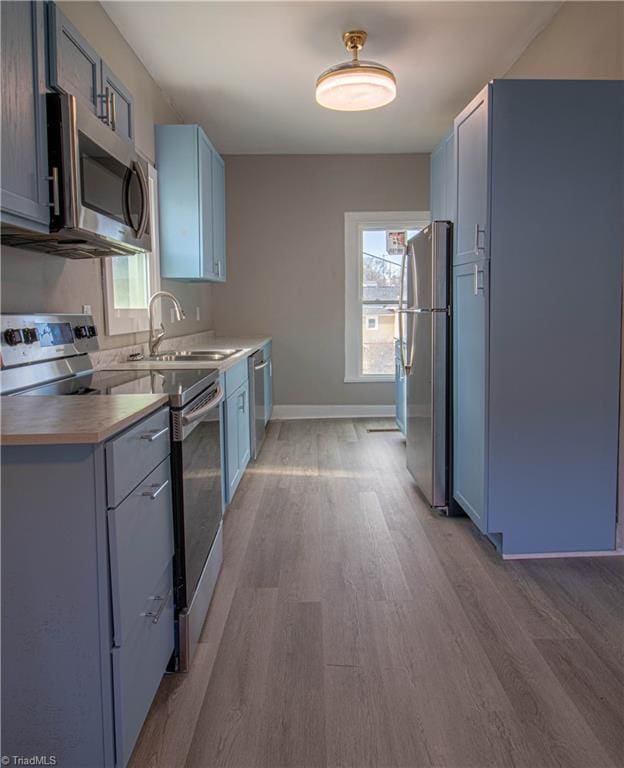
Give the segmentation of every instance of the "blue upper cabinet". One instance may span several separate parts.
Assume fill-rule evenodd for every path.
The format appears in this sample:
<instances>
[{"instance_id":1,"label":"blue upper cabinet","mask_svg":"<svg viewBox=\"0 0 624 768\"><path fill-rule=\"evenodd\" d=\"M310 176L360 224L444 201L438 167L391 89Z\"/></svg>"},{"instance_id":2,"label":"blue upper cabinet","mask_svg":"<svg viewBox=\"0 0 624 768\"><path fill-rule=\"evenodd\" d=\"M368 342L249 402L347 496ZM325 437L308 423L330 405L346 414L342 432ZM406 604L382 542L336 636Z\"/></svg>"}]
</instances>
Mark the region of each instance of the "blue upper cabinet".
<instances>
[{"instance_id":1,"label":"blue upper cabinet","mask_svg":"<svg viewBox=\"0 0 624 768\"><path fill-rule=\"evenodd\" d=\"M45 29L44 8L41 3L16 1L0 3L1 23L1 63L0 70L2 97L2 146L1 151L2 173L1 206L3 223L35 229L47 230L50 223L45 101Z\"/></svg>"},{"instance_id":2,"label":"blue upper cabinet","mask_svg":"<svg viewBox=\"0 0 624 768\"><path fill-rule=\"evenodd\" d=\"M104 123L126 140L132 143L134 139L134 102L131 94L93 47L65 17L53 3L48 4L49 81L52 88L75 96L90 106L94 113L100 117Z\"/></svg>"},{"instance_id":3,"label":"blue upper cabinet","mask_svg":"<svg viewBox=\"0 0 624 768\"><path fill-rule=\"evenodd\" d=\"M488 147L489 98L491 85L487 85L457 117L454 122L455 184L455 204L456 210L454 222L455 243L454 252L454 264L472 262L488 255L487 248L488 225L487 206L489 166Z\"/></svg>"},{"instance_id":4,"label":"blue upper cabinet","mask_svg":"<svg viewBox=\"0 0 624 768\"><path fill-rule=\"evenodd\" d=\"M223 159L219 156L199 125L158 125L156 129L156 159L159 177L159 196L161 275L166 278L191 280L224 281L226 273L225 242L225 173Z\"/></svg>"},{"instance_id":5,"label":"blue upper cabinet","mask_svg":"<svg viewBox=\"0 0 624 768\"><path fill-rule=\"evenodd\" d=\"M101 67L101 79L102 85L101 90L107 109L105 115L110 128L130 143L134 143L134 99L123 83L117 78L109 67L102 60Z\"/></svg>"},{"instance_id":6,"label":"blue upper cabinet","mask_svg":"<svg viewBox=\"0 0 624 768\"><path fill-rule=\"evenodd\" d=\"M454 498L507 555L564 552L610 551L615 548L617 496L622 262L624 246L622 168L624 164L624 83L615 81L495 80L455 120L457 187L457 261L453 279L454 459Z\"/></svg>"},{"instance_id":7,"label":"blue upper cabinet","mask_svg":"<svg viewBox=\"0 0 624 768\"><path fill-rule=\"evenodd\" d=\"M431 157L431 214L432 220L440 220L455 221L454 146L454 133L452 132L440 142L432 152Z\"/></svg>"}]
</instances>

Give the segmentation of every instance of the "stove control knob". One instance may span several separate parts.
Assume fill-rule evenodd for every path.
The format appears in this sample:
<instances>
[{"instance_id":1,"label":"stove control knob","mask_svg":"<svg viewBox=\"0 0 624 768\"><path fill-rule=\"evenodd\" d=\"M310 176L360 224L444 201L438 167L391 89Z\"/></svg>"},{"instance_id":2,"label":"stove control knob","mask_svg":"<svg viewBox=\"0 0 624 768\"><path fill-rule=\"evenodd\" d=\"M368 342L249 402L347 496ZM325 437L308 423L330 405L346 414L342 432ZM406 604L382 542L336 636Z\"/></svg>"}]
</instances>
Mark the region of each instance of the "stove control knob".
<instances>
[{"instance_id":1,"label":"stove control knob","mask_svg":"<svg viewBox=\"0 0 624 768\"><path fill-rule=\"evenodd\" d=\"M97 330L95 326L93 325L89 325L88 328L88 336L91 337L96 337L97 335Z\"/></svg>"},{"instance_id":2,"label":"stove control knob","mask_svg":"<svg viewBox=\"0 0 624 768\"><path fill-rule=\"evenodd\" d=\"M38 341L38 333L36 328L25 328L22 332L23 340L25 344L32 344Z\"/></svg>"},{"instance_id":3,"label":"stove control knob","mask_svg":"<svg viewBox=\"0 0 624 768\"><path fill-rule=\"evenodd\" d=\"M85 326L76 326L74 329L74 334L77 339L81 339L88 338L89 335L88 326L84 325Z\"/></svg>"},{"instance_id":4,"label":"stove control knob","mask_svg":"<svg viewBox=\"0 0 624 768\"><path fill-rule=\"evenodd\" d=\"M6 343L10 346L15 346L23 342L22 331L18 329L7 329L4 333L4 339Z\"/></svg>"}]
</instances>

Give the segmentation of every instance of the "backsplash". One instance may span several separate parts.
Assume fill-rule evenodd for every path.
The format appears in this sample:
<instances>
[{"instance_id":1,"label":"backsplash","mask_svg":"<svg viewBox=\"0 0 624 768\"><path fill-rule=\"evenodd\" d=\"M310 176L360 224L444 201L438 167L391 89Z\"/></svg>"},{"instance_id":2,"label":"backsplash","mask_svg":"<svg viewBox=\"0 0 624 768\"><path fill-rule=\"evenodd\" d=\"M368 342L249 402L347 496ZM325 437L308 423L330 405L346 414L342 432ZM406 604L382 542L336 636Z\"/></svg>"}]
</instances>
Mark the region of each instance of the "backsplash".
<instances>
[{"instance_id":1,"label":"backsplash","mask_svg":"<svg viewBox=\"0 0 624 768\"><path fill-rule=\"evenodd\" d=\"M1 311L5 313L60 312L82 313L84 305L90 305L99 333L101 349L112 349L123 348L129 345L145 345L148 338L147 332L109 336L105 334L105 327L101 263L99 259L74 260L26 250L2 246L1 253ZM162 280L161 287L174 293L183 305L187 316L186 320L174 323L168 321L168 313L163 311L163 321L168 334L177 336L204 332L213 326L212 303L212 286L202 281L197 283ZM200 320L196 320L198 307Z\"/></svg>"}]
</instances>

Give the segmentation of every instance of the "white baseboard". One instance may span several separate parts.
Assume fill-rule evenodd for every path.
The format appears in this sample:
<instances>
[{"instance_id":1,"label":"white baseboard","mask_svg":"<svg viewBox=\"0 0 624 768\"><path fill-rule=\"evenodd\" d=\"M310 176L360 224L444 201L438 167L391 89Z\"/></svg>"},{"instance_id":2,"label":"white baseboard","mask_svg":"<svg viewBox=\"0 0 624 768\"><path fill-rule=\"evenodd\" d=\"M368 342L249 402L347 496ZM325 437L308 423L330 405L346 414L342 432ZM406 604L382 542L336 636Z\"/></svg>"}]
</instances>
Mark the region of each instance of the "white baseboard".
<instances>
[{"instance_id":1,"label":"white baseboard","mask_svg":"<svg viewBox=\"0 0 624 768\"><path fill-rule=\"evenodd\" d=\"M624 556L624 549L616 549L612 550L590 551L557 552L543 553L502 554L502 558L505 560L533 559L564 558L599 557Z\"/></svg>"},{"instance_id":2,"label":"white baseboard","mask_svg":"<svg viewBox=\"0 0 624 768\"><path fill-rule=\"evenodd\" d=\"M371 417L393 417L395 413L395 405L274 405L272 414L272 418L276 420L309 419L346 418Z\"/></svg>"}]
</instances>

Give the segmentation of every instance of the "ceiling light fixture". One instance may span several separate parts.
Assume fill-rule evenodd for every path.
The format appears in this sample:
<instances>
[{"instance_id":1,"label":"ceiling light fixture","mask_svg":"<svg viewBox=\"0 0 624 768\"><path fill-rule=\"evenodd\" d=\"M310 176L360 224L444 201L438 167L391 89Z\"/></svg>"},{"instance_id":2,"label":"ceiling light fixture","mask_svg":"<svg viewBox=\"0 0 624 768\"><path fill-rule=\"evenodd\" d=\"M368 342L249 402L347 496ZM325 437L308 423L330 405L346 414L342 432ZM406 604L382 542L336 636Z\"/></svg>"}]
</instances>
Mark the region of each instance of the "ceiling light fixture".
<instances>
[{"instance_id":1,"label":"ceiling light fixture","mask_svg":"<svg viewBox=\"0 0 624 768\"><path fill-rule=\"evenodd\" d=\"M366 42L367 32L360 30L343 33L344 44L352 56L352 60L329 68L318 77L316 85L316 100L322 107L343 111L359 111L379 108L393 101L396 95L396 79L392 71L379 63L359 60L357 55Z\"/></svg>"}]
</instances>

